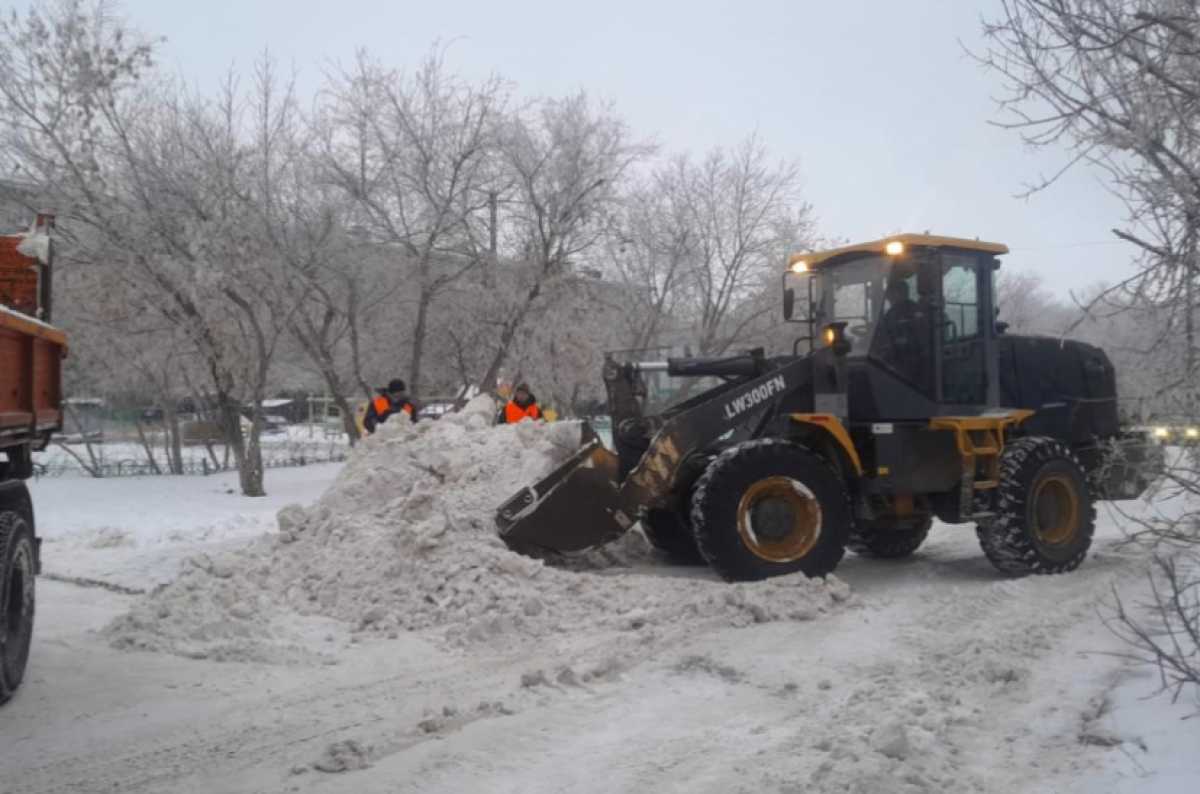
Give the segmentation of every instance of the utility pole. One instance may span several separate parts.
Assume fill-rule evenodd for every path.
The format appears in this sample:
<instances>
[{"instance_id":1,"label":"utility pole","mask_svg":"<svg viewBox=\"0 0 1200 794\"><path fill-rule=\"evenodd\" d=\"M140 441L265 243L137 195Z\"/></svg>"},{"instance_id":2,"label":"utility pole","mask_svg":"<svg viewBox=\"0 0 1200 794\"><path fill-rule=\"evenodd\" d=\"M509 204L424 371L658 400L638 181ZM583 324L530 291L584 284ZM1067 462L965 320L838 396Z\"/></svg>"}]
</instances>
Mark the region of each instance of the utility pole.
<instances>
[{"instance_id":1,"label":"utility pole","mask_svg":"<svg viewBox=\"0 0 1200 794\"><path fill-rule=\"evenodd\" d=\"M1197 414L1197 402L1195 326L1195 309L1194 286L1196 271L1197 248L1194 225L1189 235L1189 243L1185 265L1184 304L1186 349L1185 353L1186 397L1187 402L1186 409L1189 421Z\"/></svg>"},{"instance_id":2,"label":"utility pole","mask_svg":"<svg viewBox=\"0 0 1200 794\"><path fill-rule=\"evenodd\" d=\"M488 257L483 266L483 283L485 287L490 287L493 282L494 272L498 266L498 193L494 190L488 190L489 234Z\"/></svg>"},{"instance_id":3,"label":"utility pole","mask_svg":"<svg viewBox=\"0 0 1200 794\"><path fill-rule=\"evenodd\" d=\"M488 192L489 220L489 251L492 265L496 265L498 253L498 194L494 189Z\"/></svg>"}]
</instances>

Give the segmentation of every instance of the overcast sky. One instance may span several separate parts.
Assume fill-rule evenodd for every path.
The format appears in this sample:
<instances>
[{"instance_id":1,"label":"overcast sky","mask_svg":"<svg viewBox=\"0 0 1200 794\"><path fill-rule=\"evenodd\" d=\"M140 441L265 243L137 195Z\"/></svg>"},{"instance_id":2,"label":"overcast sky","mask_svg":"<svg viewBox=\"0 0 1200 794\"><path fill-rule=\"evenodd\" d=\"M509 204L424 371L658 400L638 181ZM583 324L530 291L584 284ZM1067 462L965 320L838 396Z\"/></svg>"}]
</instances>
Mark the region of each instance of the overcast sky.
<instances>
[{"instance_id":1,"label":"overcast sky","mask_svg":"<svg viewBox=\"0 0 1200 794\"><path fill-rule=\"evenodd\" d=\"M757 129L777 156L798 160L824 236L868 240L898 231L925 231L1005 242L1013 249L1005 266L1039 271L1057 293L1123 277L1130 269L1128 246L1113 243L1109 229L1122 221L1122 207L1104 191L1099 174L1080 169L1046 192L1024 200L1014 196L1065 161L1060 154L1026 150L1016 133L995 128L998 82L963 55L962 45L980 45L980 16L996 13L993 0L772 0L572 3L567 0L451 0L444 2L292 0L123 0L124 13L138 28L167 37L161 61L199 87L214 83L232 65L247 67L265 49L299 71L301 90L315 91L326 64L349 61L359 46L394 66L414 65L436 40L448 44L447 63L470 78L496 73L514 81L523 95L559 95L582 88L612 101L636 133L653 138L666 149L701 151L713 146L733 144Z\"/></svg>"}]
</instances>

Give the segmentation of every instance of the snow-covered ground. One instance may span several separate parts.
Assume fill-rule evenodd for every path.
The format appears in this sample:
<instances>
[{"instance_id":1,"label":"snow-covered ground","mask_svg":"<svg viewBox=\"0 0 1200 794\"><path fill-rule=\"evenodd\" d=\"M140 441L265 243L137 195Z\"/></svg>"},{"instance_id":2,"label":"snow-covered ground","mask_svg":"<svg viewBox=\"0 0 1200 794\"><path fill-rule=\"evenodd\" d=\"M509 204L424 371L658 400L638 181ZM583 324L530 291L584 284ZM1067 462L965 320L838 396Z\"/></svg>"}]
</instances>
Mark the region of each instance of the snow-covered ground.
<instances>
[{"instance_id":1,"label":"snow-covered ground","mask_svg":"<svg viewBox=\"0 0 1200 794\"><path fill-rule=\"evenodd\" d=\"M158 652L115 650L103 628L138 604L178 604L130 594L169 580L201 552L210 562L275 527L274 512L286 503L312 504L344 467L333 464L269 472L267 499L237 497L234 476L104 480L62 476L33 483L47 577L39 582L38 626L26 684L0 714L0 792L577 792L1195 792L1200 784L1200 719L1184 720L1198 705L1153 697L1155 678L1106 653L1118 649L1098 613L1113 589L1133 599L1145 590L1142 553L1117 546L1116 518L1104 508L1094 552L1080 570L1067 576L1012 580L999 577L983 558L968 527L938 526L914 559L894 564L848 556L837 572L853 593L793 617L711 621L686 611L656 621L656 609L601 604L629 593L672 594L721 588L706 569L673 566L633 553L582 580L597 612L613 612L606 622L575 618L530 641L453 643L439 630L376 632L330 619L316 640L328 647L319 660L272 664L187 658ZM320 550L339 541L336 530L318 544L271 548ZM333 529L352 533L364 513ZM770 612L770 604L750 603L751 615Z\"/></svg>"},{"instance_id":2,"label":"snow-covered ground","mask_svg":"<svg viewBox=\"0 0 1200 794\"><path fill-rule=\"evenodd\" d=\"M47 576L96 579L128 589L144 590L176 577L179 561L200 551L236 546L275 528L277 511L287 503L310 503L321 494L342 464L318 464L267 471L268 497L252 499L240 496L236 471L208 476L172 476L100 479L78 476L36 479L29 484L35 505L38 533L43 539L43 568Z\"/></svg>"},{"instance_id":3,"label":"snow-covered ground","mask_svg":"<svg viewBox=\"0 0 1200 794\"><path fill-rule=\"evenodd\" d=\"M314 424L298 424L288 426L281 431L264 434L261 439L264 459L268 462L304 458L308 460L336 460L345 455L349 446L344 434L331 426ZM92 444L92 454L98 463L114 470L120 464L128 471L145 472L148 464L146 451L142 444L134 440L110 440ZM89 464L94 463L83 442L64 445L56 442L34 455L35 462L51 475L83 471L80 459ZM199 467L206 458L212 464L209 452L203 444L185 445L182 450L184 464ZM147 438L153 449L157 463L165 468L166 460L161 433L150 433ZM219 461L224 462L224 447L216 444L215 450Z\"/></svg>"}]
</instances>

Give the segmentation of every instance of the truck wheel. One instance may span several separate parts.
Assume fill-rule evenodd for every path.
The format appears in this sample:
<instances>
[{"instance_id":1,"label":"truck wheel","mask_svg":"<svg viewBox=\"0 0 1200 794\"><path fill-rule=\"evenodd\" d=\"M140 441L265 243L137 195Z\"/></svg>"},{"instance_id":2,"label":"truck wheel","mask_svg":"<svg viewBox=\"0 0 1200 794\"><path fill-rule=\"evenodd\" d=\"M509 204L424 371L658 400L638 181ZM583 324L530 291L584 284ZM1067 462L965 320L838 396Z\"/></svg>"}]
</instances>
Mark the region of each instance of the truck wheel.
<instances>
[{"instance_id":1,"label":"truck wheel","mask_svg":"<svg viewBox=\"0 0 1200 794\"><path fill-rule=\"evenodd\" d=\"M1067 573L1078 567L1085 558L1094 534L1095 509L1085 472L1069 448L1053 438L1031 437L1017 440L1006 446L1001 457L1001 469L994 517L977 524L977 534L984 553L996 568L1011 575Z\"/></svg>"},{"instance_id":2,"label":"truck wheel","mask_svg":"<svg viewBox=\"0 0 1200 794\"><path fill-rule=\"evenodd\" d=\"M926 538L931 528L933 519L930 514L908 521L909 526L896 526L892 523L873 522L857 529L850 537L846 547L860 555L886 559L898 559L908 557L917 550Z\"/></svg>"},{"instance_id":3,"label":"truck wheel","mask_svg":"<svg viewBox=\"0 0 1200 794\"><path fill-rule=\"evenodd\" d=\"M31 645L35 604L35 556L33 535L30 525L25 516L12 510L0 510L0 703L8 701L22 680Z\"/></svg>"},{"instance_id":4,"label":"truck wheel","mask_svg":"<svg viewBox=\"0 0 1200 794\"><path fill-rule=\"evenodd\" d=\"M849 494L840 476L821 456L799 445L776 439L749 441L729 448L712 461L696 484L691 511L692 527L701 556L726 580L757 580L799 571L811 577L823 576L834 570L843 556L846 540L853 523Z\"/></svg>"},{"instance_id":5,"label":"truck wheel","mask_svg":"<svg viewBox=\"0 0 1200 794\"><path fill-rule=\"evenodd\" d=\"M674 510L662 509L651 509L641 520L642 530L650 544L679 563L700 564L704 562L698 550L694 536L685 516Z\"/></svg>"}]
</instances>

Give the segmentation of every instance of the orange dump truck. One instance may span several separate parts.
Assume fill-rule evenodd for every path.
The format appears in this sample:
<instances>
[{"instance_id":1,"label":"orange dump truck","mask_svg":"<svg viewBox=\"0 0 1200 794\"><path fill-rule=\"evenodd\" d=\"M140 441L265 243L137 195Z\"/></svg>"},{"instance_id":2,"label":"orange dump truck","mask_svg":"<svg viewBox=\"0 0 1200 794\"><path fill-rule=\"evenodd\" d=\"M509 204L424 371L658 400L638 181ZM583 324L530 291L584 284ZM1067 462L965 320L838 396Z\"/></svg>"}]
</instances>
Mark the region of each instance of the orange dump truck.
<instances>
[{"instance_id":1,"label":"orange dump truck","mask_svg":"<svg viewBox=\"0 0 1200 794\"><path fill-rule=\"evenodd\" d=\"M42 215L28 232L0 236L0 704L8 700L21 682L30 650L35 606L35 577L40 568L40 541L36 538L32 503L24 481L33 474L32 451L44 448L52 434L61 428L61 362L66 352L66 335L49 324L52 216Z\"/></svg>"}]
</instances>

